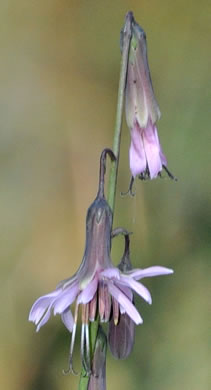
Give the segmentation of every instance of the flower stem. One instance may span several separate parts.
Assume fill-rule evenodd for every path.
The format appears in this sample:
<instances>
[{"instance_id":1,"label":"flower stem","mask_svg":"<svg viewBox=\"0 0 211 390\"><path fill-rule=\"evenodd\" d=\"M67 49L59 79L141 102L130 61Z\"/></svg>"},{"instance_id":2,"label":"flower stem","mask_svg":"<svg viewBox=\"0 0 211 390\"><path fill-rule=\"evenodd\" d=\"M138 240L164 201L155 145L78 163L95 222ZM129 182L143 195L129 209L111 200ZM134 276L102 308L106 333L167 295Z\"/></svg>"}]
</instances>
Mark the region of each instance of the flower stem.
<instances>
[{"instance_id":1,"label":"flower stem","mask_svg":"<svg viewBox=\"0 0 211 390\"><path fill-rule=\"evenodd\" d=\"M131 24L133 16L131 12L127 12L125 24L121 33L122 33L123 42L122 53L121 67L119 84L117 105L116 120L115 125L113 143L113 151L116 157L116 161L111 163L111 168L108 189L108 202L114 214L115 200L116 189L118 169L120 150L121 133L124 101L124 96L126 81L128 61L130 44L131 36L132 35L131 30Z\"/></svg>"},{"instance_id":2,"label":"flower stem","mask_svg":"<svg viewBox=\"0 0 211 390\"><path fill-rule=\"evenodd\" d=\"M122 54L119 85L117 104L116 120L115 125L113 143L113 151L117 160L111 162L111 166L109 182L108 187L108 197L107 201L113 213L114 213L115 199L117 179L120 150L121 132L124 100L124 96L126 81L129 52L131 36L131 25L133 16L130 11L126 16L125 24L122 31ZM91 355L91 360L92 362L95 350L95 346L98 332L99 324L99 316L96 321L90 323L90 333ZM82 368L79 385L79 390L87 390L89 383L89 378L86 374L85 370Z\"/></svg>"},{"instance_id":3,"label":"flower stem","mask_svg":"<svg viewBox=\"0 0 211 390\"><path fill-rule=\"evenodd\" d=\"M93 359L95 349L95 345L98 332L99 324L99 316L96 321L90 323L89 329L90 333L90 344L91 362ZM88 389L89 381L90 377L86 375L86 372L84 368L82 368L79 384L78 390L86 390Z\"/></svg>"}]
</instances>

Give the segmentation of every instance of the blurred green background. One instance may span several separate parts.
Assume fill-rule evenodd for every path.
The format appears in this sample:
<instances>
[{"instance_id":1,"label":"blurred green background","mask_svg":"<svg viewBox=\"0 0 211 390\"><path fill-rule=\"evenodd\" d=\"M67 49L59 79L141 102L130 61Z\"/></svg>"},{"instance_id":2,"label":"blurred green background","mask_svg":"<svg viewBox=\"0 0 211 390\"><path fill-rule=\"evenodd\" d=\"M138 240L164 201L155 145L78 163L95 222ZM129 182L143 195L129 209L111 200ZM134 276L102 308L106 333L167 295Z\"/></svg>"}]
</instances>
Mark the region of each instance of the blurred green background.
<instances>
[{"instance_id":1,"label":"blurred green background","mask_svg":"<svg viewBox=\"0 0 211 390\"><path fill-rule=\"evenodd\" d=\"M211 360L208 314L210 278L210 237L209 232L211 212L210 203L210 147L207 142L210 131L210 11L207 1L136 1L74 0L20 1L0 0L0 42L1 46L0 83L1 138L0 147L1 188L0 195L1 221L1 317L0 380L2 389L15 390L65 390L77 388L78 378L62 375L62 369L67 367L70 336L56 315L36 335L34 325L27 321L29 310L36 298L53 290L58 282L74 273L81 261L84 248L86 209L95 197L98 177L98 163L101 150L112 145L120 62L119 35L127 10L133 10L136 19L147 32L149 61L154 88L162 113L158 126L161 142L169 163L169 168L180 180L176 183L166 179L144 183L136 181L136 195L135 199L119 197L120 192L127 189L130 175L128 165L129 134L124 121L114 226L123 226L134 232L132 239L132 260L135 267L143 267L158 264L174 268L175 272L173 276L150 279L145 282L152 293L154 304L150 307L138 298L137 305L144 318L144 324L136 328L136 342L132 355L125 361L116 361L108 352L107 375L108 389L179 390L207 390L211 388L208 377ZM123 248L123 242L119 238L113 248L113 259L116 265ZM79 363L79 334L76 349L76 367Z\"/></svg>"}]
</instances>

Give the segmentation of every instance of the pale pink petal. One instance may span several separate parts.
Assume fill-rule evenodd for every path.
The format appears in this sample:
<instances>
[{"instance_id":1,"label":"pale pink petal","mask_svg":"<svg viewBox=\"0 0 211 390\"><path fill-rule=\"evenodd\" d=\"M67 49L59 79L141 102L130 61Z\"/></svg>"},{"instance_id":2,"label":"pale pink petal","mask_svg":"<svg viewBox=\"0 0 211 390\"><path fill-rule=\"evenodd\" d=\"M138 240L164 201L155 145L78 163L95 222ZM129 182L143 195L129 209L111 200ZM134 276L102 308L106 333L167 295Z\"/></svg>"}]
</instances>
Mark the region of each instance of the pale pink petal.
<instances>
[{"instance_id":1,"label":"pale pink petal","mask_svg":"<svg viewBox=\"0 0 211 390\"><path fill-rule=\"evenodd\" d=\"M48 307L48 309L42 319L39 323L36 329L36 332L38 332L42 326L46 324L46 323L49 319L50 318L52 305L53 303Z\"/></svg>"},{"instance_id":2,"label":"pale pink petal","mask_svg":"<svg viewBox=\"0 0 211 390\"><path fill-rule=\"evenodd\" d=\"M78 283L76 282L63 291L61 293L54 303L54 315L58 314L56 313L60 314L67 309L67 307L71 305L75 299L79 291Z\"/></svg>"},{"instance_id":3,"label":"pale pink petal","mask_svg":"<svg viewBox=\"0 0 211 390\"><path fill-rule=\"evenodd\" d=\"M149 291L145 286L138 282L134 280L130 277L126 276L121 276L121 278L120 282L122 282L129 287L130 287L139 295L147 302L150 304L152 303L152 300L151 295Z\"/></svg>"},{"instance_id":4,"label":"pale pink petal","mask_svg":"<svg viewBox=\"0 0 211 390\"><path fill-rule=\"evenodd\" d=\"M132 302L133 298L133 294L131 290L132 289L128 287L124 284L123 286L122 282L120 285L119 281L114 281L114 285L122 292L126 295L131 302ZM120 310L121 314L124 314L125 313L125 309L120 304Z\"/></svg>"},{"instance_id":5,"label":"pale pink petal","mask_svg":"<svg viewBox=\"0 0 211 390\"><path fill-rule=\"evenodd\" d=\"M160 157L162 165L164 165L166 167L168 163L167 164L167 160L164 154L163 153L161 146L160 149Z\"/></svg>"},{"instance_id":6,"label":"pale pink petal","mask_svg":"<svg viewBox=\"0 0 211 390\"><path fill-rule=\"evenodd\" d=\"M155 135L156 141L159 146L160 153L160 157L162 165L167 166L167 160L163 152L160 142L159 138L158 133L159 132L155 131Z\"/></svg>"},{"instance_id":7,"label":"pale pink petal","mask_svg":"<svg viewBox=\"0 0 211 390\"><path fill-rule=\"evenodd\" d=\"M118 281L114 281L114 285L115 285L128 297L131 302L133 298L133 294L130 287L126 286L124 283L124 286L121 282L121 285L119 279Z\"/></svg>"},{"instance_id":8,"label":"pale pink petal","mask_svg":"<svg viewBox=\"0 0 211 390\"><path fill-rule=\"evenodd\" d=\"M132 303L119 288L114 285L113 283L109 282L108 283L108 289L110 293L118 302L124 309L125 311L136 324L141 324L143 321L139 313L135 307Z\"/></svg>"},{"instance_id":9,"label":"pale pink petal","mask_svg":"<svg viewBox=\"0 0 211 390\"><path fill-rule=\"evenodd\" d=\"M106 269L104 271L100 272L100 278L103 277L111 279L113 278L118 279L120 279L120 271L116 268L110 268Z\"/></svg>"},{"instance_id":10,"label":"pale pink petal","mask_svg":"<svg viewBox=\"0 0 211 390\"><path fill-rule=\"evenodd\" d=\"M147 163L146 158L143 141L142 136L142 131L138 124L136 122L131 130L131 142L129 152L129 156L130 168L132 175L134 178L146 170Z\"/></svg>"},{"instance_id":11,"label":"pale pink petal","mask_svg":"<svg viewBox=\"0 0 211 390\"><path fill-rule=\"evenodd\" d=\"M74 323L74 321L72 313L69 307L61 314L61 318L64 324L69 331L72 332Z\"/></svg>"},{"instance_id":12,"label":"pale pink petal","mask_svg":"<svg viewBox=\"0 0 211 390\"><path fill-rule=\"evenodd\" d=\"M174 271L171 269L165 267L159 266L154 266L143 269L137 269L127 273L129 276L137 280L139 280L146 277L151 277L163 275L172 274Z\"/></svg>"},{"instance_id":13,"label":"pale pink petal","mask_svg":"<svg viewBox=\"0 0 211 390\"><path fill-rule=\"evenodd\" d=\"M69 278L63 279L65 280L60 281L56 287L58 290L58 288L62 288L63 290L65 289L74 283L78 278L77 272L76 274L73 274L75 275Z\"/></svg>"},{"instance_id":14,"label":"pale pink petal","mask_svg":"<svg viewBox=\"0 0 211 390\"><path fill-rule=\"evenodd\" d=\"M55 301L56 297L59 295L61 290L56 290L51 293L43 296L42 296L36 300L31 309L29 315L29 321L31 321L35 323L36 324L38 323L47 309L50 304Z\"/></svg>"},{"instance_id":15,"label":"pale pink petal","mask_svg":"<svg viewBox=\"0 0 211 390\"><path fill-rule=\"evenodd\" d=\"M87 287L82 290L82 291L79 295L77 301L78 304L81 303L85 304L91 301L93 297L96 292L98 285L98 278L96 275L92 281L88 283Z\"/></svg>"},{"instance_id":16,"label":"pale pink petal","mask_svg":"<svg viewBox=\"0 0 211 390\"><path fill-rule=\"evenodd\" d=\"M126 312L123 306L120 305L120 312L121 314L125 314Z\"/></svg>"},{"instance_id":17,"label":"pale pink petal","mask_svg":"<svg viewBox=\"0 0 211 390\"><path fill-rule=\"evenodd\" d=\"M160 155L160 145L158 141L157 133L157 129L155 125L152 125L151 121L149 121L147 126L144 130L143 135L143 140L144 148L146 155L146 157L151 179L156 178L158 174L162 169L162 165Z\"/></svg>"},{"instance_id":18,"label":"pale pink petal","mask_svg":"<svg viewBox=\"0 0 211 390\"><path fill-rule=\"evenodd\" d=\"M115 282L114 280L114 285L122 291L128 298L132 303L133 298L133 294L131 290L132 289L128 287L122 284L122 282L120 285L119 281ZM120 304L120 310L121 314L124 314L125 313L125 309Z\"/></svg>"}]
</instances>

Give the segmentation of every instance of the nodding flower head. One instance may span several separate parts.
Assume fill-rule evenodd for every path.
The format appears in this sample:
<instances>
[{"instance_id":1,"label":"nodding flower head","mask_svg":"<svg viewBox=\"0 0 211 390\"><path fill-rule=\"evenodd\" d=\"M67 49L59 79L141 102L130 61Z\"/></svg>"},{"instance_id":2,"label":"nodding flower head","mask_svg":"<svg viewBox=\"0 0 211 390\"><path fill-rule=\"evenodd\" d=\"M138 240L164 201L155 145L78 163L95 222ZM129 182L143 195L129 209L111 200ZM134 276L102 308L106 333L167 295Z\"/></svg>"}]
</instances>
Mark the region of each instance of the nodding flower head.
<instances>
[{"instance_id":1,"label":"nodding flower head","mask_svg":"<svg viewBox=\"0 0 211 390\"><path fill-rule=\"evenodd\" d=\"M137 175L141 180L149 179L153 179L160 175L163 167L171 178L174 178L167 168L167 160L163 153L160 143L157 130L156 123L161 114L154 94L147 57L147 50L146 35L144 31L136 22L132 16L131 24L132 30L132 35L130 44L128 65L126 87L125 103L126 119L131 135L131 143L129 153L130 168L133 180Z\"/></svg>"},{"instance_id":2,"label":"nodding flower head","mask_svg":"<svg viewBox=\"0 0 211 390\"><path fill-rule=\"evenodd\" d=\"M109 322L112 312L114 323L118 324L119 319L122 314L126 313L135 324L141 324L143 321L132 300L132 290L136 292L151 305L151 296L148 290L142 284L137 282L141 278L173 273L173 271L167 268L157 266L148 268L143 270L139 269L127 271L123 271L113 265L110 257L112 230L112 212L104 196L104 188L105 158L108 153L113 160L115 158L111 150L105 149L102 153L101 158L99 188L96 199L88 209L86 223L86 241L85 250L81 265L76 273L70 278L60 282L54 291L37 299L30 310L29 319L37 325L37 332L49 320L51 313L60 314L63 322L67 328L72 334L70 349L69 366L69 371L74 372L72 360L76 331L79 306L81 306L82 329L81 330L81 349L82 363L87 373L91 373L89 330L89 321L94 321L98 315L101 322ZM75 313L73 317L71 307L72 303L75 302Z\"/></svg>"}]
</instances>

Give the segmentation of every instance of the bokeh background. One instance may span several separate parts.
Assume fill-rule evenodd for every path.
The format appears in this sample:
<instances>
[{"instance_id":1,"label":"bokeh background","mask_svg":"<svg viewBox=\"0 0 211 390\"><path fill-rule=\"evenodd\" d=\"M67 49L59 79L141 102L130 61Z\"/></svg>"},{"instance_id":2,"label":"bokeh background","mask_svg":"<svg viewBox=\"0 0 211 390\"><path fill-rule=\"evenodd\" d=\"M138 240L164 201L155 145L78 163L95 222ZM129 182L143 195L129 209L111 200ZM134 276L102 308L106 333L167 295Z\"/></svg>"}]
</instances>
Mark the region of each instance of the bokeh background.
<instances>
[{"instance_id":1,"label":"bokeh background","mask_svg":"<svg viewBox=\"0 0 211 390\"><path fill-rule=\"evenodd\" d=\"M158 126L162 145L169 162L169 168L180 180L176 183L166 179L144 183L136 181L136 198L121 198L119 193L127 189L130 175L128 165L129 134L124 121L114 226L123 226L134 232L132 239L132 260L135 267L143 267L158 264L174 268L175 275L145 280L154 298L151 308L138 298L137 305L144 318L144 324L136 328L136 342L132 355L125 361L116 361L108 352L107 373L108 389L179 390L207 390L211 388L208 376L211 361L209 324L210 248L210 148L208 141L210 130L210 14L207 1L174 1L74 0L21 1L0 0L0 42L1 50L0 73L0 95L1 129L0 156L1 271L0 276L1 316L0 327L1 343L0 354L1 388L11 390L64 390L77 388L78 378L62 375L62 369L67 367L70 336L56 315L36 335L34 325L27 320L30 307L36 298L54 289L57 282L73 274L80 264L84 248L86 209L95 197L98 177L98 163L101 150L112 145L120 62L119 35L127 10L133 10L136 19L147 32L149 61L155 91L162 113ZM119 238L113 248L113 259L116 265L123 249L123 242ZM79 367L79 334L74 363Z\"/></svg>"}]
</instances>

